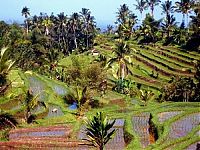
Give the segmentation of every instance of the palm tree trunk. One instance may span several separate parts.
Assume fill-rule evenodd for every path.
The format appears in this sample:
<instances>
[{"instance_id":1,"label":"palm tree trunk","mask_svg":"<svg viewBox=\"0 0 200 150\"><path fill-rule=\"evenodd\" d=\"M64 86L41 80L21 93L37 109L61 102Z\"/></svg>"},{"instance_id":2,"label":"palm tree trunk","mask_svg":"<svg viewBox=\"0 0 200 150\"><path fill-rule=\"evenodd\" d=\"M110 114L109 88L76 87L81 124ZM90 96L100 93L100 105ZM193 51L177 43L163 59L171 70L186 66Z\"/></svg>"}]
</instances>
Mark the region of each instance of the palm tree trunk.
<instances>
[{"instance_id":1,"label":"palm tree trunk","mask_svg":"<svg viewBox=\"0 0 200 150\"><path fill-rule=\"evenodd\" d=\"M122 82L125 77L125 65L126 64L122 63L120 65L120 76L122 80Z\"/></svg>"},{"instance_id":2,"label":"palm tree trunk","mask_svg":"<svg viewBox=\"0 0 200 150\"><path fill-rule=\"evenodd\" d=\"M189 18L188 20L189 17L187 12L186 16L187 14L187 26L188 30L187 31L189 36L189 20L188 22Z\"/></svg>"},{"instance_id":3,"label":"palm tree trunk","mask_svg":"<svg viewBox=\"0 0 200 150\"><path fill-rule=\"evenodd\" d=\"M29 29L28 22L26 19L26 33L28 34Z\"/></svg>"},{"instance_id":4,"label":"palm tree trunk","mask_svg":"<svg viewBox=\"0 0 200 150\"><path fill-rule=\"evenodd\" d=\"M74 41L75 47L77 50L78 45L77 47L77 41L76 34L75 27L73 27L74 37Z\"/></svg>"},{"instance_id":5,"label":"palm tree trunk","mask_svg":"<svg viewBox=\"0 0 200 150\"><path fill-rule=\"evenodd\" d=\"M141 25L142 25L143 13L141 11Z\"/></svg>"},{"instance_id":6,"label":"palm tree trunk","mask_svg":"<svg viewBox=\"0 0 200 150\"><path fill-rule=\"evenodd\" d=\"M155 6L151 5L151 16L154 17L154 7Z\"/></svg>"},{"instance_id":7,"label":"palm tree trunk","mask_svg":"<svg viewBox=\"0 0 200 150\"><path fill-rule=\"evenodd\" d=\"M183 12L183 16L182 21L184 24L185 26L185 14Z\"/></svg>"}]
</instances>

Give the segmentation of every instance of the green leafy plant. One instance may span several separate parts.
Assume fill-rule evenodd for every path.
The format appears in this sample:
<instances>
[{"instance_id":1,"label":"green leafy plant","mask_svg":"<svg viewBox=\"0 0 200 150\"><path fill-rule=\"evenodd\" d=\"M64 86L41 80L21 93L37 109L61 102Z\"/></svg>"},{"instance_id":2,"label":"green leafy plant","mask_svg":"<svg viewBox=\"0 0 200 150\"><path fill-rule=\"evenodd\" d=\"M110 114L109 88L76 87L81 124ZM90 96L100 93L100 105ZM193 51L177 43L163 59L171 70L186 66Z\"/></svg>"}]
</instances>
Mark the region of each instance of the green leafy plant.
<instances>
[{"instance_id":1,"label":"green leafy plant","mask_svg":"<svg viewBox=\"0 0 200 150\"><path fill-rule=\"evenodd\" d=\"M92 146L98 147L99 150L103 150L103 149L110 139L112 139L112 137L114 134L116 130L117 129L112 129L113 126L115 122L115 120L113 121L108 121L107 117L106 117L101 113L103 112L99 112L89 120L86 121L86 127L85 131L88 138L87 141L91 143Z\"/></svg>"},{"instance_id":2,"label":"green leafy plant","mask_svg":"<svg viewBox=\"0 0 200 150\"><path fill-rule=\"evenodd\" d=\"M1 49L0 58L0 94L5 92L9 84L7 84L7 76L9 72L13 66L15 62L11 60L9 60L8 55L8 48L6 47Z\"/></svg>"},{"instance_id":3,"label":"green leafy plant","mask_svg":"<svg viewBox=\"0 0 200 150\"><path fill-rule=\"evenodd\" d=\"M38 106L42 106L46 108L46 104L43 102L38 100L38 96L37 95L35 96L34 97L31 90L28 90L26 94L25 103L24 102L25 108L25 119L27 123L32 123L35 118L36 117L32 114L31 110L33 110Z\"/></svg>"},{"instance_id":4,"label":"green leafy plant","mask_svg":"<svg viewBox=\"0 0 200 150\"><path fill-rule=\"evenodd\" d=\"M8 113L7 113L0 111L0 129L7 128L8 127L12 127L16 128L16 127L18 123L14 117Z\"/></svg>"},{"instance_id":5,"label":"green leafy plant","mask_svg":"<svg viewBox=\"0 0 200 150\"><path fill-rule=\"evenodd\" d=\"M66 98L68 102L69 103L73 103L75 102L77 106L78 110L78 114L76 115L81 116L83 113L84 108L86 108L89 104L90 98L88 93L87 92L87 87L82 88L82 87L77 86L74 88L72 88L66 97Z\"/></svg>"}]
</instances>

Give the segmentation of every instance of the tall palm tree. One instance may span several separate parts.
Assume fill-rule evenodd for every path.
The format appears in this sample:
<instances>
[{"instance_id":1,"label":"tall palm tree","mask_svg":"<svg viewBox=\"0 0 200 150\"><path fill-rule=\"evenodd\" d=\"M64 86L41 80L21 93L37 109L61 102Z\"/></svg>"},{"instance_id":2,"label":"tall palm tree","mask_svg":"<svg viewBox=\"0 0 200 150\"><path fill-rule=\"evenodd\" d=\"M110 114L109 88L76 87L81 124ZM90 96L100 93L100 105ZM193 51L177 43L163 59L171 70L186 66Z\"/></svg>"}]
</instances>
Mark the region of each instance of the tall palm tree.
<instances>
[{"instance_id":1,"label":"tall palm tree","mask_svg":"<svg viewBox=\"0 0 200 150\"><path fill-rule=\"evenodd\" d=\"M172 5L172 1L166 0L168 1L166 1L161 4L162 12L162 13L166 14L165 22L162 24L163 28L167 33L167 40L170 36L170 29L174 24L175 26L175 17L172 15L170 14L173 13L175 7L173 6Z\"/></svg>"},{"instance_id":2,"label":"tall palm tree","mask_svg":"<svg viewBox=\"0 0 200 150\"><path fill-rule=\"evenodd\" d=\"M130 13L130 11L127 5L125 4L122 5L121 4L119 10L118 8L117 17L117 21L121 24L126 24L128 19L128 17Z\"/></svg>"},{"instance_id":3,"label":"tall palm tree","mask_svg":"<svg viewBox=\"0 0 200 150\"><path fill-rule=\"evenodd\" d=\"M111 25L107 25L107 32L106 30L107 34L109 34L110 35L113 31L113 26Z\"/></svg>"},{"instance_id":4,"label":"tall palm tree","mask_svg":"<svg viewBox=\"0 0 200 150\"><path fill-rule=\"evenodd\" d=\"M95 27L94 16L91 16L91 11L88 10L90 9L82 8L82 12L81 10L80 14L82 21L82 32L84 33L85 39L85 44L87 49L88 49L90 44L89 40L90 42L90 36L91 38L94 34Z\"/></svg>"},{"instance_id":5,"label":"tall palm tree","mask_svg":"<svg viewBox=\"0 0 200 150\"><path fill-rule=\"evenodd\" d=\"M62 13L58 14L56 18L56 25L55 27L57 39L59 47L62 51L64 54L68 54L69 53L68 51L69 47L68 42L68 31L67 24L68 26L67 18L64 13L63 11Z\"/></svg>"},{"instance_id":6,"label":"tall palm tree","mask_svg":"<svg viewBox=\"0 0 200 150\"><path fill-rule=\"evenodd\" d=\"M117 22L115 23L119 23L119 25L117 31L119 35L119 37L126 40L130 39L130 38L132 34L133 26L135 25L136 21L136 16L130 11L128 6L125 4L122 5L121 4L119 10L118 8L117 17Z\"/></svg>"},{"instance_id":7,"label":"tall palm tree","mask_svg":"<svg viewBox=\"0 0 200 150\"><path fill-rule=\"evenodd\" d=\"M147 9L147 2L144 0L136 0L137 4L134 4L134 6L135 6L138 11L139 9L139 11L141 15L141 22L142 24L143 12L143 11Z\"/></svg>"},{"instance_id":8,"label":"tall palm tree","mask_svg":"<svg viewBox=\"0 0 200 150\"><path fill-rule=\"evenodd\" d=\"M123 41L121 41L117 44L117 48L115 50L114 48L113 54L114 52L116 56L115 57L110 59L108 62L108 67L111 67L112 64L116 62L118 63L119 68L117 72L119 78L123 80L128 73L132 73L131 72L128 66L132 64L130 60L130 57L127 55L130 54L130 48L128 44L127 46L127 43Z\"/></svg>"},{"instance_id":9,"label":"tall palm tree","mask_svg":"<svg viewBox=\"0 0 200 150\"><path fill-rule=\"evenodd\" d=\"M165 14L167 15L165 16L171 15L169 14L174 12L174 10L175 6L172 5L172 1L166 0L168 1L163 2L161 5L162 13Z\"/></svg>"},{"instance_id":10,"label":"tall palm tree","mask_svg":"<svg viewBox=\"0 0 200 150\"><path fill-rule=\"evenodd\" d=\"M45 35L47 35L48 36L50 32L49 29L53 24L49 17L46 17L42 22L42 24L45 28Z\"/></svg>"},{"instance_id":11,"label":"tall palm tree","mask_svg":"<svg viewBox=\"0 0 200 150\"><path fill-rule=\"evenodd\" d=\"M23 17L24 15L26 20L26 22L25 20L27 31L27 35L28 33L29 27L27 18L28 18L29 15L30 17L30 9L25 6L25 8L24 6L21 12Z\"/></svg>"},{"instance_id":12,"label":"tall palm tree","mask_svg":"<svg viewBox=\"0 0 200 150\"><path fill-rule=\"evenodd\" d=\"M97 116L95 116L89 120L86 121L86 127L85 131L88 138L89 139L84 139L86 140L92 144L93 146L98 147L99 150L103 150L106 144L111 139L114 134L116 130L117 129L112 129L113 126L115 122L115 120L113 121L108 121L107 117L106 117L101 113L103 112L100 112L95 115Z\"/></svg>"},{"instance_id":13,"label":"tall palm tree","mask_svg":"<svg viewBox=\"0 0 200 150\"><path fill-rule=\"evenodd\" d=\"M188 16L191 11L192 7L194 3L194 1L192 0L182 0L179 2L175 2L176 6L176 10L175 11L183 14L183 17L182 22L185 22L185 14L187 17L187 26L188 24Z\"/></svg>"},{"instance_id":14,"label":"tall palm tree","mask_svg":"<svg viewBox=\"0 0 200 150\"><path fill-rule=\"evenodd\" d=\"M158 0L146 0L146 1L148 5L148 7L150 7L151 12L151 16L154 17L154 7L158 5L160 5L158 4L162 1Z\"/></svg>"},{"instance_id":15,"label":"tall palm tree","mask_svg":"<svg viewBox=\"0 0 200 150\"><path fill-rule=\"evenodd\" d=\"M77 13L73 13L70 19L71 21L71 26L73 34L74 41L75 47L76 50L78 48L77 39L77 32L76 32L78 28L79 24L79 14Z\"/></svg>"}]
</instances>

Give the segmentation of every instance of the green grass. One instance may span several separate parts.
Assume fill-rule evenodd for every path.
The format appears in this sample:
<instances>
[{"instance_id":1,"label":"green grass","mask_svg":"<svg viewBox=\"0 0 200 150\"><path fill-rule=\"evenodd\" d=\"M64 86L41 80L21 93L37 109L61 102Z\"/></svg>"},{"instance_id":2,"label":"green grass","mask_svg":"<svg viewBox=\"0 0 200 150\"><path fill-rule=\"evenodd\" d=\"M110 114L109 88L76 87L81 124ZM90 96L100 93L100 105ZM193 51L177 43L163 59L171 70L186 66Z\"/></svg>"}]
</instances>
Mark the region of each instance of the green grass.
<instances>
[{"instance_id":1,"label":"green grass","mask_svg":"<svg viewBox=\"0 0 200 150\"><path fill-rule=\"evenodd\" d=\"M192 53L187 51L183 51L183 50L171 47L162 47L162 48L172 51L174 53L176 53L183 56L189 57L193 59L200 60L200 55L196 52Z\"/></svg>"},{"instance_id":2,"label":"green grass","mask_svg":"<svg viewBox=\"0 0 200 150\"><path fill-rule=\"evenodd\" d=\"M162 65L148 59L143 57L139 54L133 54L133 55L138 57L142 59L147 61L153 65L161 69L166 72L171 74L172 75L186 76L188 76L188 74L180 73L176 72L171 70L166 67L162 66Z\"/></svg>"},{"instance_id":3,"label":"green grass","mask_svg":"<svg viewBox=\"0 0 200 150\"><path fill-rule=\"evenodd\" d=\"M147 46L150 50L157 51L162 51L170 56L172 56L180 59L181 60L187 61L188 62L192 62L192 60L184 57L180 55L176 54L178 53L173 53L166 50L167 51L163 50L159 49L160 48L157 49L153 47L149 46Z\"/></svg>"}]
</instances>

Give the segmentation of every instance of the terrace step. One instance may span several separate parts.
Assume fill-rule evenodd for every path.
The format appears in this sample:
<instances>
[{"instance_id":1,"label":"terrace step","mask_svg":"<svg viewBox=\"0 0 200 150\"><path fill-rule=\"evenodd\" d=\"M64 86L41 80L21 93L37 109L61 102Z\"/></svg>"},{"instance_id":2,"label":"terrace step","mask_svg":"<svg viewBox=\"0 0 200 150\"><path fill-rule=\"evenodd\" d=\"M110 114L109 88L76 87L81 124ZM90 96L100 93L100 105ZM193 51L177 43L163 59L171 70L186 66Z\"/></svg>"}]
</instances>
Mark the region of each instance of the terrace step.
<instances>
[{"instance_id":1,"label":"terrace step","mask_svg":"<svg viewBox=\"0 0 200 150\"><path fill-rule=\"evenodd\" d=\"M176 139L187 135L193 128L197 127L200 123L200 113L196 113L188 115L187 116L183 118L172 123L171 128L170 126L170 131L168 136L168 140Z\"/></svg>"},{"instance_id":2,"label":"terrace step","mask_svg":"<svg viewBox=\"0 0 200 150\"><path fill-rule=\"evenodd\" d=\"M181 111L172 111L168 112L162 112L158 114L158 118L160 123L162 123L171 118L183 112Z\"/></svg>"},{"instance_id":3,"label":"terrace step","mask_svg":"<svg viewBox=\"0 0 200 150\"><path fill-rule=\"evenodd\" d=\"M50 150L48 149L55 150L73 150L86 150L90 149L90 147L82 144L84 144L84 143L76 141L60 142L55 142L53 143L45 141L28 141L22 140L24 141L14 141L0 142L0 149L3 150L15 150L28 149L32 149L37 150L35 149L42 150Z\"/></svg>"},{"instance_id":4,"label":"terrace step","mask_svg":"<svg viewBox=\"0 0 200 150\"><path fill-rule=\"evenodd\" d=\"M186 150L196 150L194 149L199 150L200 148L200 141L198 142L197 142L187 147Z\"/></svg>"},{"instance_id":5,"label":"terrace step","mask_svg":"<svg viewBox=\"0 0 200 150\"><path fill-rule=\"evenodd\" d=\"M69 137L69 136L72 131L69 126L51 126L47 127L43 127L33 128L29 128L15 129L10 131L9 136L9 140L15 140L20 139L18 140L22 139L26 138L26 139L35 137L43 139L41 138L45 137L43 138L47 137L49 138L54 137L52 138L57 137L62 137L66 138Z\"/></svg>"},{"instance_id":6,"label":"terrace step","mask_svg":"<svg viewBox=\"0 0 200 150\"><path fill-rule=\"evenodd\" d=\"M0 148L1 150L14 149L21 149L25 148L32 149L42 149L46 150L51 149L58 149L77 150L86 150L92 148L88 146L86 142L78 141L80 140L74 141L69 140L69 137L72 131L70 127L71 126L65 126L61 125L59 126L39 127L33 128L29 128L15 129L10 131L9 134L9 140L11 141L4 142L0 142Z\"/></svg>"}]
</instances>

